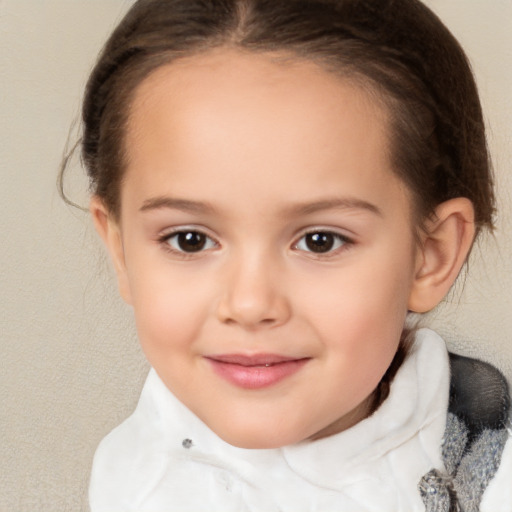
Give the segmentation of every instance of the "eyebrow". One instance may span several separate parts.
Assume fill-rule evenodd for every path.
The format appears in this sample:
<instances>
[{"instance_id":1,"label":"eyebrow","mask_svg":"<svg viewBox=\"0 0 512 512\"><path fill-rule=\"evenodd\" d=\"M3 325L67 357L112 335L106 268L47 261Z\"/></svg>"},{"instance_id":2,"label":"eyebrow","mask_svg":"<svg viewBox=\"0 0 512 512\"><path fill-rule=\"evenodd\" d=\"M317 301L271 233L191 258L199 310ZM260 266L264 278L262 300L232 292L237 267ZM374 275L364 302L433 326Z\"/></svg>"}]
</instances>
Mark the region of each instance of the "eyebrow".
<instances>
[{"instance_id":1,"label":"eyebrow","mask_svg":"<svg viewBox=\"0 0 512 512\"><path fill-rule=\"evenodd\" d=\"M383 217L383 212L375 205L369 202L355 198L330 198L321 200L296 204L286 207L283 212L284 215L291 216L309 215L320 211L334 209L349 210L347 209L365 210L378 216ZM164 196L159 196L145 200L139 211L148 211L162 209L166 208L179 210L187 213L202 214L212 213L216 210L210 203Z\"/></svg>"},{"instance_id":2,"label":"eyebrow","mask_svg":"<svg viewBox=\"0 0 512 512\"><path fill-rule=\"evenodd\" d=\"M337 209L346 210L350 209L365 210L378 216L383 217L383 213L381 209L375 205L367 201L355 198L329 198L325 199L291 206L285 209L285 214L293 216L294 215L306 215L325 210Z\"/></svg>"},{"instance_id":3,"label":"eyebrow","mask_svg":"<svg viewBox=\"0 0 512 512\"><path fill-rule=\"evenodd\" d=\"M183 199L164 196L160 196L145 200L139 211L145 211L156 210L166 208L180 210L189 213L194 213L198 214L205 213L212 213L214 210L213 206L208 203Z\"/></svg>"}]
</instances>

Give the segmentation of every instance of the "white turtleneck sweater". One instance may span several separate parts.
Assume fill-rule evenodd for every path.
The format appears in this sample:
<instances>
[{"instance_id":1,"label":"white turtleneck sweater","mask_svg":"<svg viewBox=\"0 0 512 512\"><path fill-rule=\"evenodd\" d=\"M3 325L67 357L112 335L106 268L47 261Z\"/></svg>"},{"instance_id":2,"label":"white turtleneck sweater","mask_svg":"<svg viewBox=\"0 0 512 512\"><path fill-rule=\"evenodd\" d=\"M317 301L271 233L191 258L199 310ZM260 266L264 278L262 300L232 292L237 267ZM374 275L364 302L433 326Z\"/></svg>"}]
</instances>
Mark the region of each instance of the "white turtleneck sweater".
<instances>
[{"instance_id":1,"label":"white turtleneck sweater","mask_svg":"<svg viewBox=\"0 0 512 512\"><path fill-rule=\"evenodd\" d=\"M441 446L446 423L449 391L449 363L444 341L432 331L423 328L417 334L414 346L392 383L390 395L374 414L346 431L317 441L307 441L278 449L252 450L233 447L222 440L171 394L153 369L149 374L135 412L103 440L96 453L91 477L90 502L92 512L331 512L339 511L412 512L425 510L418 489L419 480L434 467L442 471ZM485 493L481 506L481 512L512 511L512 445L508 441L499 471Z\"/></svg>"}]
</instances>

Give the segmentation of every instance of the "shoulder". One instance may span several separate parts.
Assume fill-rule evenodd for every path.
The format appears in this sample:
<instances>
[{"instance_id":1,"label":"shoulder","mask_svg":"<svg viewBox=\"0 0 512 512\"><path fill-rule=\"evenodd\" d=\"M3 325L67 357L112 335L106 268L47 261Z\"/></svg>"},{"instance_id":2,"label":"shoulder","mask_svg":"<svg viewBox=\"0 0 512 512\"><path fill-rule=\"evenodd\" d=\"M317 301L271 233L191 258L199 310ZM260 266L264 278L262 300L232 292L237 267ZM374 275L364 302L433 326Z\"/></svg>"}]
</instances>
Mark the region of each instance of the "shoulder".
<instances>
[{"instance_id":1,"label":"shoulder","mask_svg":"<svg viewBox=\"0 0 512 512\"><path fill-rule=\"evenodd\" d=\"M132 415L107 435L100 443L95 452L89 486L89 497L91 512L105 512L114 510L123 511L133 510L129 504L137 501L136 490L140 487L134 483L144 481L145 474L134 474L135 468L139 467L143 459L148 457L139 449L148 443L143 439L144 431L139 428L137 418Z\"/></svg>"},{"instance_id":2,"label":"shoulder","mask_svg":"<svg viewBox=\"0 0 512 512\"><path fill-rule=\"evenodd\" d=\"M512 508L512 435L509 430L508 439L502 453L501 459L501 463L495 476L487 488L482 499L480 509L481 512L510 512Z\"/></svg>"},{"instance_id":3,"label":"shoulder","mask_svg":"<svg viewBox=\"0 0 512 512\"><path fill-rule=\"evenodd\" d=\"M510 422L510 393L507 381L501 372L488 363L455 354L450 354L450 367L451 371L449 413L458 425L457 433L465 440L461 444L462 451L459 459L455 465L454 477L453 481L459 503L470 508L478 502L479 510L497 512L512 509L512 494L510 483L512 476L512 448ZM509 497L504 496L508 491Z\"/></svg>"},{"instance_id":4,"label":"shoulder","mask_svg":"<svg viewBox=\"0 0 512 512\"><path fill-rule=\"evenodd\" d=\"M508 384L504 376L497 369L485 362L450 353L450 391L447 424L443 438L442 451L445 473L433 469L422 478L419 487L427 512L438 512L452 510L480 510L484 512L503 512L512 510L512 490L510 483L512 476L512 446L510 422L510 396Z\"/></svg>"},{"instance_id":5,"label":"shoulder","mask_svg":"<svg viewBox=\"0 0 512 512\"><path fill-rule=\"evenodd\" d=\"M507 381L500 371L491 365L482 361L451 353L449 354L451 375L450 382L450 392L449 411L462 420L469 430L469 434L472 439L481 431L485 429L504 429L509 419L510 409L510 394Z\"/></svg>"},{"instance_id":6,"label":"shoulder","mask_svg":"<svg viewBox=\"0 0 512 512\"><path fill-rule=\"evenodd\" d=\"M136 409L130 416L103 438L96 450L91 471L89 490L89 497L91 512L123 512L137 510L137 505L144 496L145 490L150 485L153 478L165 471L166 462L162 456L162 440L158 433L155 407L152 401L154 379L150 373L147 379Z\"/></svg>"}]
</instances>

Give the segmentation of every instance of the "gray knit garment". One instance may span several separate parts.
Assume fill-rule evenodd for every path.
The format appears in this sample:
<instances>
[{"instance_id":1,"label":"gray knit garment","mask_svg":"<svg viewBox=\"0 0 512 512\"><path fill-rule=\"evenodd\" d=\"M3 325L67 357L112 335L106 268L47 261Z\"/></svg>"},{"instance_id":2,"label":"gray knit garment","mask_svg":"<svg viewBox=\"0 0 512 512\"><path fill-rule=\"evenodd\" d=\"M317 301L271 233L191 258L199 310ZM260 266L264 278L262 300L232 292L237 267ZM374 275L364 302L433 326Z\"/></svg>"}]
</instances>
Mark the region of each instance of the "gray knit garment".
<instances>
[{"instance_id":1,"label":"gray knit garment","mask_svg":"<svg viewBox=\"0 0 512 512\"><path fill-rule=\"evenodd\" d=\"M450 403L442 449L442 455L446 470L445 474L433 468L419 482L419 490L427 512L478 512L483 493L498 470L503 450L509 435L508 430L510 423L510 400L507 382L500 372L486 363L456 355L450 354L451 376Z\"/></svg>"}]
</instances>

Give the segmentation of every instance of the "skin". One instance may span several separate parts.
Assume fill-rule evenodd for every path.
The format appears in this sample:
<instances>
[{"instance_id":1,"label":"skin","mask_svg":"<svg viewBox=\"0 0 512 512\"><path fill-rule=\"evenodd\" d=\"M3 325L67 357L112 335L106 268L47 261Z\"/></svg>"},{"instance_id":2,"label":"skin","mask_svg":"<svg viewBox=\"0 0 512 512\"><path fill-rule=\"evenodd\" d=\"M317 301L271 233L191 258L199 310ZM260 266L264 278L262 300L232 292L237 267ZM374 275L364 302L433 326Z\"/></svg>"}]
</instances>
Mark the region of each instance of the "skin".
<instances>
[{"instance_id":1,"label":"skin","mask_svg":"<svg viewBox=\"0 0 512 512\"><path fill-rule=\"evenodd\" d=\"M145 355L169 389L219 436L233 445L249 448L272 448L340 432L368 416L371 396L394 356L408 309L429 310L443 297L459 271L471 242L471 205L466 199L444 205L419 243L414 231L410 193L390 168L387 114L370 94L309 62L278 61L267 55L248 55L229 50L220 50L163 66L147 78L136 91L126 135L127 165L121 191L121 217L116 220L96 197L90 209L115 263L122 297L133 306L139 336ZM304 361L297 371L269 386L249 390L219 376L208 358L224 354L260 355L271 354ZM201 233L207 237L201 251L184 252L179 233ZM306 233L324 234L334 245L327 252L312 252Z\"/></svg>"}]
</instances>

